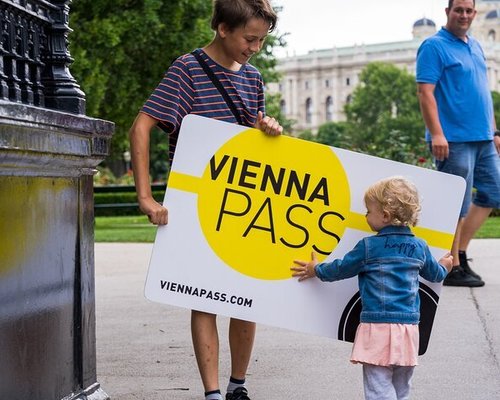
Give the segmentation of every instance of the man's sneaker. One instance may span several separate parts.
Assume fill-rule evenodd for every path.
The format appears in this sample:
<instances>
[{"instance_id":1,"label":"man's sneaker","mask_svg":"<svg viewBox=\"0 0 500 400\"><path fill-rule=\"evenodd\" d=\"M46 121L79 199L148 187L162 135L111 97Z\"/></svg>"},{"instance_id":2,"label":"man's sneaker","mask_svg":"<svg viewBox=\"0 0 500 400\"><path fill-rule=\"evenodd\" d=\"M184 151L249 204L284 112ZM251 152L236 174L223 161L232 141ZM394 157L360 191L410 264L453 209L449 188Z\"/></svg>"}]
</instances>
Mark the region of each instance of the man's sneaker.
<instances>
[{"instance_id":1,"label":"man's sneaker","mask_svg":"<svg viewBox=\"0 0 500 400\"><path fill-rule=\"evenodd\" d=\"M246 388L244 387L238 387L231 393L227 393L226 396L226 400L251 400L248 396L248 392Z\"/></svg>"},{"instance_id":2,"label":"man's sneaker","mask_svg":"<svg viewBox=\"0 0 500 400\"><path fill-rule=\"evenodd\" d=\"M481 276L472 270L468 262L473 260L469 258L467 258L466 252L459 252L459 259L460 265L464 272L468 274L473 276L475 278L481 280Z\"/></svg>"},{"instance_id":3,"label":"man's sneaker","mask_svg":"<svg viewBox=\"0 0 500 400\"><path fill-rule=\"evenodd\" d=\"M467 273L459 266L455 266L457 267L453 267L452 271L448 274L444 280L443 285L448 286L473 287L480 287L484 286L485 282Z\"/></svg>"}]
</instances>

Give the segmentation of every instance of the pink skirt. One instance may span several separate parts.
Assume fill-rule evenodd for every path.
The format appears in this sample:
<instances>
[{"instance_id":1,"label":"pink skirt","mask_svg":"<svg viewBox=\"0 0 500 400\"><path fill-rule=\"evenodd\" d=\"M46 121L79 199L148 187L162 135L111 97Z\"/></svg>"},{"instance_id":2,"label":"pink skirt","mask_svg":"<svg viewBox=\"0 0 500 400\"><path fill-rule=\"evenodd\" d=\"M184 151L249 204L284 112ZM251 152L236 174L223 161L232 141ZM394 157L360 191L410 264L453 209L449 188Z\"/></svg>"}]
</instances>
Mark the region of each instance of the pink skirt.
<instances>
[{"instance_id":1,"label":"pink skirt","mask_svg":"<svg viewBox=\"0 0 500 400\"><path fill-rule=\"evenodd\" d=\"M360 323L357 329L351 356L351 362L356 363L363 363L381 366L414 366L418 365L419 332L418 325L406 324L378 323Z\"/></svg>"}]
</instances>

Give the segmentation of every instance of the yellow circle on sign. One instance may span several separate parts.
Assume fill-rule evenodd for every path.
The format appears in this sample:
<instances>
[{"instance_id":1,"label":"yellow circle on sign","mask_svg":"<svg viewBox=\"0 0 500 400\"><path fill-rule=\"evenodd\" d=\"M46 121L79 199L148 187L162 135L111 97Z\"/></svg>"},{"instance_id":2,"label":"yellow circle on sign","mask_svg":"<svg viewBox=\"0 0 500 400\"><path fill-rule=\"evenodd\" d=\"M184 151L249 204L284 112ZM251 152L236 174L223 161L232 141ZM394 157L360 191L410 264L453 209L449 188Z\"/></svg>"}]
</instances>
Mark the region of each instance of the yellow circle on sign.
<instances>
[{"instance_id":1,"label":"yellow circle on sign","mask_svg":"<svg viewBox=\"0 0 500 400\"><path fill-rule=\"evenodd\" d=\"M214 154L204 172L198 194L198 210L200 223L207 241L213 250L228 266L245 275L259 279L270 280L286 279L291 277L290 269L294 259L309 259L311 251L315 251L320 261L333 251L345 231L347 215L350 209L350 191L347 177L341 163L331 148L315 143L282 136L270 137L255 129L248 129L229 140Z\"/></svg>"}]
</instances>

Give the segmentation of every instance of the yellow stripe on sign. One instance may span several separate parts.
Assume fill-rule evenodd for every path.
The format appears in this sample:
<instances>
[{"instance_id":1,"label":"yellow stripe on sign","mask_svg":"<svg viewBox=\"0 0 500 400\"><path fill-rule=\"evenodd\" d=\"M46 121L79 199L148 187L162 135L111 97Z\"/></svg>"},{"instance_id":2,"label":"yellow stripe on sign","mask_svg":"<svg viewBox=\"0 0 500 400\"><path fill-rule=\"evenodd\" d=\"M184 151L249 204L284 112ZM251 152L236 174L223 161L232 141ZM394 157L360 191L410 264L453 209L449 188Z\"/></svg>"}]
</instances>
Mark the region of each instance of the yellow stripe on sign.
<instances>
[{"instance_id":1,"label":"yellow stripe on sign","mask_svg":"<svg viewBox=\"0 0 500 400\"><path fill-rule=\"evenodd\" d=\"M414 234L418 237L425 240L429 246L450 250L451 248L455 234L451 234L417 226L411 228ZM350 212L347 223L349 228L373 233L366 221L365 215L352 212Z\"/></svg>"},{"instance_id":2,"label":"yellow stripe on sign","mask_svg":"<svg viewBox=\"0 0 500 400\"><path fill-rule=\"evenodd\" d=\"M172 171L171 171L168 178L168 187L188 192L198 193L201 179L202 178L194 176Z\"/></svg>"},{"instance_id":3,"label":"yellow stripe on sign","mask_svg":"<svg viewBox=\"0 0 500 400\"><path fill-rule=\"evenodd\" d=\"M423 239L427 242L429 246L436 247L444 249L449 250L451 249L454 238L454 234L446 233L433 230L422 227L417 226L412 228L413 233L417 236Z\"/></svg>"},{"instance_id":4,"label":"yellow stripe on sign","mask_svg":"<svg viewBox=\"0 0 500 400\"><path fill-rule=\"evenodd\" d=\"M350 212L347 219L348 226L349 228L374 233L369 226L366 220L366 219L365 215L352 212Z\"/></svg>"},{"instance_id":5,"label":"yellow stripe on sign","mask_svg":"<svg viewBox=\"0 0 500 400\"><path fill-rule=\"evenodd\" d=\"M413 233L427 242L429 246L450 250L453 242L454 236L455 235L417 226L412 228ZM168 187L171 188L193 193L198 193L201 181L200 177L185 174L177 172L171 171L168 180ZM349 228L367 232L374 233L371 229L366 221L365 215L353 212L350 212L347 221L347 225Z\"/></svg>"}]
</instances>

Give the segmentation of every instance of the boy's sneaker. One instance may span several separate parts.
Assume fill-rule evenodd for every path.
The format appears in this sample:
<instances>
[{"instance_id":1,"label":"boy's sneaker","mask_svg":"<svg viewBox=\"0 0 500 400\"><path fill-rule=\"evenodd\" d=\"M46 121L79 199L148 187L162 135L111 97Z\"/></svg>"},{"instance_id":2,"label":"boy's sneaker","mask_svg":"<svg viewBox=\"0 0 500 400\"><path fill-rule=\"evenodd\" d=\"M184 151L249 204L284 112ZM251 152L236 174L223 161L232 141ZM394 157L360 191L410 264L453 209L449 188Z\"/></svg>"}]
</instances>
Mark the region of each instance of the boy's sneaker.
<instances>
[{"instance_id":1,"label":"boy's sneaker","mask_svg":"<svg viewBox=\"0 0 500 400\"><path fill-rule=\"evenodd\" d=\"M459 259L460 265L464 272L472 276L477 279L481 280L481 276L472 270L468 262L473 260L469 258L467 258L466 252L459 252Z\"/></svg>"},{"instance_id":2,"label":"boy's sneaker","mask_svg":"<svg viewBox=\"0 0 500 400\"><path fill-rule=\"evenodd\" d=\"M238 387L231 393L227 393L226 396L226 400L251 400L248 396L248 392L246 388L244 387Z\"/></svg>"},{"instance_id":3,"label":"boy's sneaker","mask_svg":"<svg viewBox=\"0 0 500 400\"><path fill-rule=\"evenodd\" d=\"M472 275L466 273L460 266L455 266L448 274L444 280L443 285L446 286L469 287L481 287L485 285L485 282L477 278Z\"/></svg>"}]
</instances>

